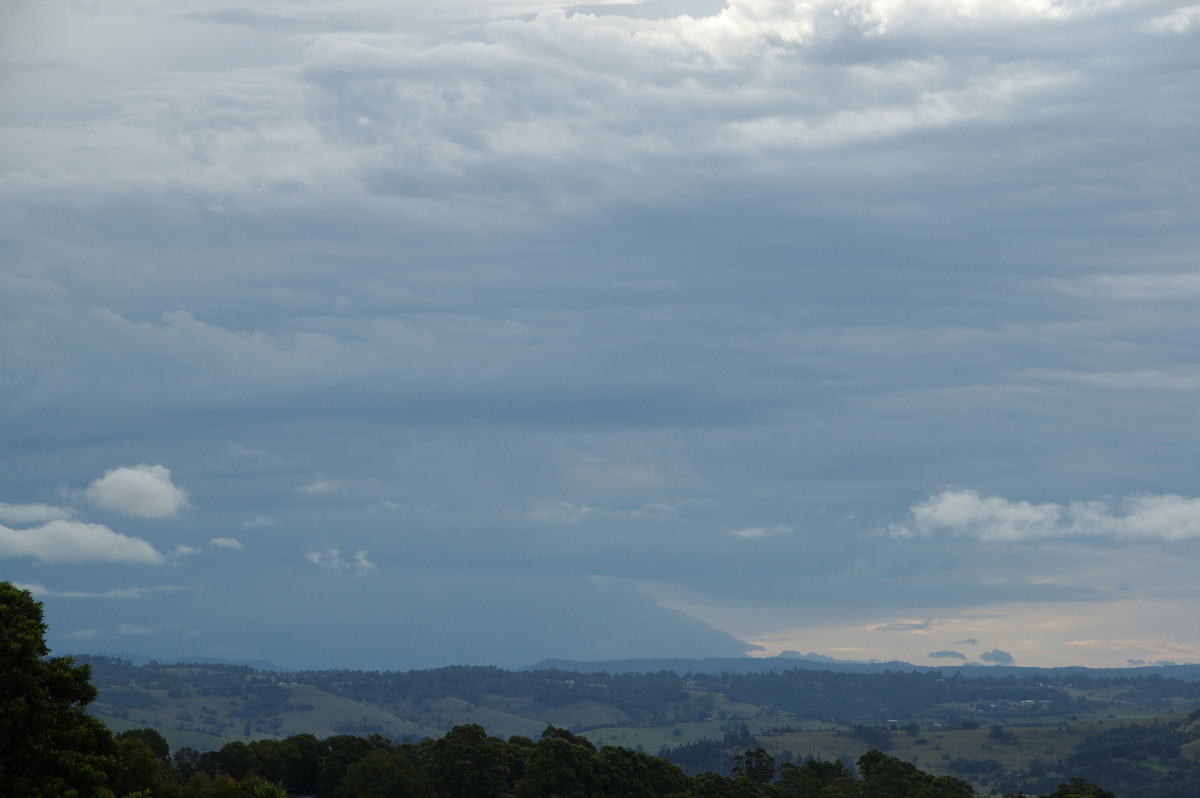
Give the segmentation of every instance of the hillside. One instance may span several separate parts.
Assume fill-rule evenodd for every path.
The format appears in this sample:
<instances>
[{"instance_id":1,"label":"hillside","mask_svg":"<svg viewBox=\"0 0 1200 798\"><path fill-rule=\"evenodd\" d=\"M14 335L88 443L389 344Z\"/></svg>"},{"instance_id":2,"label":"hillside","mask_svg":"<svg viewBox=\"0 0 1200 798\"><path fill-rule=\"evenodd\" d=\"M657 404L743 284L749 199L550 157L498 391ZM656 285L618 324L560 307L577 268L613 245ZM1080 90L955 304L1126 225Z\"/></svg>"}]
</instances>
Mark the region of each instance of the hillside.
<instances>
[{"instance_id":1,"label":"hillside","mask_svg":"<svg viewBox=\"0 0 1200 798\"><path fill-rule=\"evenodd\" d=\"M734 754L760 746L781 763L813 759L852 762L873 747L937 774L970 780L979 791L1051 788L1066 776L1097 773L1129 786L1119 797L1144 795L1135 787L1188 773L1200 748L1200 683L1133 672L1122 675L1005 671L1005 675L944 676L941 671L864 673L796 669L754 674L569 672L564 670L510 671L484 667L452 667L410 672L323 671L282 673L228 665L137 665L109 658L86 657L101 693L91 710L116 731L150 726L163 734L173 749L215 750L232 741L278 740L297 735L378 734L393 740L438 738L456 725L478 724L494 737L535 737L550 725L571 730L594 741L663 755L692 773L718 769L729 774ZM1099 742L1120 734L1128 755L1112 756L1113 745ZM1142 752L1137 745L1165 729L1171 733Z\"/></svg>"}]
</instances>

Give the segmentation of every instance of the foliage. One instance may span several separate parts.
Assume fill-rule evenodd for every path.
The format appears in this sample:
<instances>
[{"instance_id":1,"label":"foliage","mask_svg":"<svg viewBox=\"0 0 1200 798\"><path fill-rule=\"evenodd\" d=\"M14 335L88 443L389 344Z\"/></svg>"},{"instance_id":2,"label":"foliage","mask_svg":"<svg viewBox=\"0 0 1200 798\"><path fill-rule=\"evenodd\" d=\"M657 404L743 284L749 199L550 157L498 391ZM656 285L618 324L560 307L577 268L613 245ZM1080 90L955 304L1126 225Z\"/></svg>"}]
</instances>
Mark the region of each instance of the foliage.
<instances>
[{"instance_id":1,"label":"foliage","mask_svg":"<svg viewBox=\"0 0 1200 798\"><path fill-rule=\"evenodd\" d=\"M75 665L69 657L50 658L44 638L46 629L41 603L34 600L31 594L8 582L0 582L0 794L33 798L59 798L92 795L110 780L116 765L116 747L111 734L103 724L83 711L96 695L87 665Z\"/></svg>"},{"instance_id":2,"label":"foliage","mask_svg":"<svg viewBox=\"0 0 1200 798\"><path fill-rule=\"evenodd\" d=\"M771 782L775 775L775 760L763 748L759 747L734 756L734 774L739 778L743 778L755 785L762 785Z\"/></svg>"},{"instance_id":3,"label":"foliage","mask_svg":"<svg viewBox=\"0 0 1200 798\"><path fill-rule=\"evenodd\" d=\"M1063 783L1053 792L1049 794L1046 798L1115 798L1114 794L1080 778L1076 777L1071 779L1069 783Z\"/></svg>"},{"instance_id":4,"label":"foliage","mask_svg":"<svg viewBox=\"0 0 1200 798\"><path fill-rule=\"evenodd\" d=\"M1200 784L1200 760L1180 756L1182 745L1200 737L1193 718L1174 723L1131 724L1114 728L1088 738L1065 762L1066 767L1080 778L1093 780L1108 786L1123 798L1160 798L1164 796L1194 794L1195 785Z\"/></svg>"}]
</instances>

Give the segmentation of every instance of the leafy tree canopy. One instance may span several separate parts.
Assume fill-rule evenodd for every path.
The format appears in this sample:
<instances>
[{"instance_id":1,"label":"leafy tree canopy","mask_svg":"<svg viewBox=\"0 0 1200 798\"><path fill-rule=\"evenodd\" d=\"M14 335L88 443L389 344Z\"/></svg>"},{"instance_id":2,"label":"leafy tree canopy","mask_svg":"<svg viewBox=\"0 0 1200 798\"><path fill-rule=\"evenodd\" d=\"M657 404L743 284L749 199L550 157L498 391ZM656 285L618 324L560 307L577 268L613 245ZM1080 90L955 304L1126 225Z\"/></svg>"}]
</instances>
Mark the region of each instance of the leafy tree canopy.
<instances>
[{"instance_id":1,"label":"leafy tree canopy","mask_svg":"<svg viewBox=\"0 0 1200 798\"><path fill-rule=\"evenodd\" d=\"M86 665L76 665L67 657L50 658L45 636L42 604L10 582L0 582L0 794L33 798L70 798L91 795L108 782L116 766L116 745L110 732L100 721L86 714L83 708L96 698L97 691L90 683L90 671Z\"/></svg>"}]
</instances>

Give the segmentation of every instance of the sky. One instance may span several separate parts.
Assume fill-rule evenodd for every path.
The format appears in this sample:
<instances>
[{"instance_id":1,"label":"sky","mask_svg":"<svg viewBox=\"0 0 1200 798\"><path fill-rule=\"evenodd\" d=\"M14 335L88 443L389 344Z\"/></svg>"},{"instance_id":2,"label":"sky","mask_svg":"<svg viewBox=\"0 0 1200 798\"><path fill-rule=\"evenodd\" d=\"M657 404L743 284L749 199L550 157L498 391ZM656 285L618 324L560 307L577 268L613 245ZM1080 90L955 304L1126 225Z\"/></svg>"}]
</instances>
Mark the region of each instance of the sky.
<instances>
[{"instance_id":1,"label":"sky","mask_svg":"<svg viewBox=\"0 0 1200 798\"><path fill-rule=\"evenodd\" d=\"M1164 0L655 0L570 6L550 0L93 0L9 0L0 9L0 573L44 602L53 651L268 661L284 667L404 670L454 664L528 665L541 658L774 656L785 651L929 665L1111 666L1200 660L1200 5Z\"/></svg>"}]
</instances>

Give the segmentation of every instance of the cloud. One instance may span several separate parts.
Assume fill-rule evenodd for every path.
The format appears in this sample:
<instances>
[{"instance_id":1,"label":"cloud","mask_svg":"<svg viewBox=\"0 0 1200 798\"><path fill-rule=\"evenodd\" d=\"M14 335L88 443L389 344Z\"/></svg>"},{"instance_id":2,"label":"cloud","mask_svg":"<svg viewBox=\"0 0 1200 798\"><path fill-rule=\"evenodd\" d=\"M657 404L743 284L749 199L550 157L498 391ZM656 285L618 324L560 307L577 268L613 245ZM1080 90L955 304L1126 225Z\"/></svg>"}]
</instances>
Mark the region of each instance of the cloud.
<instances>
[{"instance_id":1,"label":"cloud","mask_svg":"<svg viewBox=\"0 0 1200 798\"><path fill-rule=\"evenodd\" d=\"M306 554L306 560L311 563L320 567L337 571L346 571L358 576L362 576L374 570L376 566L367 559L367 552L363 550L357 551L352 559L347 560L342 557L339 548L329 548L324 551L311 551Z\"/></svg>"},{"instance_id":2,"label":"cloud","mask_svg":"<svg viewBox=\"0 0 1200 798\"><path fill-rule=\"evenodd\" d=\"M311 483L300 488L304 492L318 494L336 492L344 486L341 480L324 478L319 478Z\"/></svg>"},{"instance_id":3,"label":"cloud","mask_svg":"<svg viewBox=\"0 0 1200 798\"><path fill-rule=\"evenodd\" d=\"M95 628L82 628L70 632L67 637L73 640L96 640L104 637L103 631Z\"/></svg>"},{"instance_id":4,"label":"cloud","mask_svg":"<svg viewBox=\"0 0 1200 798\"><path fill-rule=\"evenodd\" d=\"M931 652L926 655L927 657L937 659L947 658L954 659L959 659L964 661L968 660L968 657L958 651L948 650L941 650L939 651Z\"/></svg>"},{"instance_id":5,"label":"cloud","mask_svg":"<svg viewBox=\"0 0 1200 798\"><path fill-rule=\"evenodd\" d=\"M757 539L794 533L794 527L782 524L769 527L756 527L733 530L730 534L745 539Z\"/></svg>"},{"instance_id":6,"label":"cloud","mask_svg":"<svg viewBox=\"0 0 1200 798\"><path fill-rule=\"evenodd\" d=\"M296 465L293 461L264 450L257 449L232 441L226 441L225 448L227 454L230 458L243 464L247 464L256 470L275 470L287 468Z\"/></svg>"},{"instance_id":7,"label":"cloud","mask_svg":"<svg viewBox=\"0 0 1200 798\"><path fill-rule=\"evenodd\" d=\"M83 14L26 2L5 58L21 75L0 122L0 234L12 253L0 275L1 451L19 455L22 482L83 487L114 465L165 462L194 495L221 497L192 511L197 544L279 518L301 569L305 551L343 577L354 572L354 552L328 557L330 540L372 551L390 579L338 579L343 587L394 597L411 574L588 572L710 590L736 634L765 624L754 597L793 618L809 606L856 607L855 634L922 654L957 637L979 637L1029 659L1018 639L970 624L937 643L921 633L871 634L870 625L1004 600L1193 590L1188 556L1163 565L1084 546L976 545L979 539L1059 540L1076 525L1071 496L1108 500L1091 531L1193 540L1185 498L1137 508L1118 497L1192 495L1197 456L1195 330L1197 224L1194 74L1196 3L891 0L733 0L706 20L663 13L690 0L657 0L596 15L533 0L352 5L298 0L259 11L233 0L225 12L175 13L165 4L99 4ZM1004 499L952 516L947 505L919 520L906 510L952 481ZM184 558L197 583L221 584L245 554ZM246 588L283 595L296 585L287 563L263 564ZM212 631L254 621L197 599L189 608ZM897 539L869 540L850 514L894 523ZM24 582L43 578L32 560L6 562ZM343 593L332 600L357 608L390 606ZM4 498L94 505L23 492ZM18 529L68 517L0 520ZM337 503L338 476L360 501ZM410 648L446 652L432 636ZM664 496L686 510L654 513ZM456 611L439 605L436 630Z\"/></svg>"},{"instance_id":8,"label":"cloud","mask_svg":"<svg viewBox=\"0 0 1200 798\"><path fill-rule=\"evenodd\" d=\"M562 501L542 502L530 512L530 518L537 523L561 525L577 525L583 522L595 509L587 505L577 504Z\"/></svg>"},{"instance_id":9,"label":"cloud","mask_svg":"<svg viewBox=\"0 0 1200 798\"><path fill-rule=\"evenodd\" d=\"M1014 663L1014 658L1009 652L999 649L995 649L985 652L979 655L980 660L994 664L1005 665L1010 665Z\"/></svg>"},{"instance_id":10,"label":"cloud","mask_svg":"<svg viewBox=\"0 0 1200 798\"><path fill-rule=\"evenodd\" d=\"M1010 542L1044 539L1102 537L1127 540L1151 540L1176 541L1200 539L1200 500L1171 494L1130 496L1115 512L1104 502L1073 502L1069 504L1015 502L993 496L985 497L972 490L947 490L913 506L907 523L890 525L887 533L896 538L930 537L942 531L957 536L970 536L986 542Z\"/></svg>"},{"instance_id":11,"label":"cloud","mask_svg":"<svg viewBox=\"0 0 1200 798\"><path fill-rule=\"evenodd\" d=\"M663 502L651 503L632 509L600 507L563 501L545 501L540 503L530 511L529 516L536 523L574 526L582 523L588 519L599 516L614 519L630 519L665 518L677 514L679 508L672 502Z\"/></svg>"},{"instance_id":12,"label":"cloud","mask_svg":"<svg viewBox=\"0 0 1200 798\"><path fill-rule=\"evenodd\" d=\"M149 636L173 628L173 625L168 624L152 625L138 625L126 623L119 623L116 628L117 634L131 636Z\"/></svg>"},{"instance_id":13,"label":"cloud","mask_svg":"<svg viewBox=\"0 0 1200 798\"><path fill-rule=\"evenodd\" d=\"M96 506L126 515L147 518L165 518L173 516L188 505L186 492L172 483L169 469L161 465L140 464L136 466L116 468L108 471L87 488L86 495Z\"/></svg>"},{"instance_id":14,"label":"cloud","mask_svg":"<svg viewBox=\"0 0 1200 798\"><path fill-rule=\"evenodd\" d=\"M18 588L29 591L33 595L37 597L76 598L105 598L138 599L149 593L172 592L189 589L181 586L167 586L117 588L106 591L98 591L53 590L36 583L18 584Z\"/></svg>"},{"instance_id":15,"label":"cloud","mask_svg":"<svg viewBox=\"0 0 1200 798\"><path fill-rule=\"evenodd\" d=\"M240 551L244 549L244 546L236 539L224 537L210 539L210 545L217 547L226 548Z\"/></svg>"},{"instance_id":16,"label":"cloud","mask_svg":"<svg viewBox=\"0 0 1200 798\"><path fill-rule=\"evenodd\" d=\"M70 509L41 504L33 504L19 505L0 503L0 523L27 524L69 518L74 512Z\"/></svg>"},{"instance_id":17,"label":"cloud","mask_svg":"<svg viewBox=\"0 0 1200 798\"><path fill-rule=\"evenodd\" d=\"M102 525L64 520L56 520L38 527L16 530L0 525L0 557L18 557L31 556L47 563L73 563L97 561L158 565L166 559L145 540L120 534Z\"/></svg>"},{"instance_id":18,"label":"cloud","mask_svg":"<svg viewBox=\"0 0 1200 798\"><path fill-rule=\"evenodd\" d=\"M1193 5L1188 7L1181 8L1172 13L1154 18L1144 23L1143 29L1153 34L1171 34L1182 35L1190 32L1194 29L1200 28L1200 5Z\"/></svg>"},{"instance_id":19,"label":"cloud","mask_svg":"<svg viewBox=\"0 0 1200 798\"><path fill-rule=\"evenodd\" d=\"M935 624L934 620L931 618L921 622L898 622L872 627L872 631L897 632L923 632L931 630Z\"/></svg>"}]
</instances>

